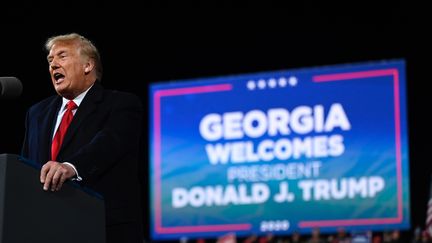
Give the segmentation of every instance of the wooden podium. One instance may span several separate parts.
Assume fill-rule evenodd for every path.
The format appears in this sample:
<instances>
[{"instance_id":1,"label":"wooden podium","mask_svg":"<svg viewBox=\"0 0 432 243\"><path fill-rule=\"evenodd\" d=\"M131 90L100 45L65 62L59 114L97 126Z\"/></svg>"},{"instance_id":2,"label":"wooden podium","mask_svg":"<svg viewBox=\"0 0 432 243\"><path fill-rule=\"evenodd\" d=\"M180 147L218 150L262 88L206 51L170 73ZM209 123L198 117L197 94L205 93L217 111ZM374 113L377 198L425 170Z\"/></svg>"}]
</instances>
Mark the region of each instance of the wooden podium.
<instances>
[{"instance_id":1,"label":"wooden podium","mask_svg":"<svg viewBox=\"0 0 432 243\"><path fill-rule=\"evenodd\" d=\"M59 192L43 191L39 178L40 172L40 165L11 154L0 154L0 243L39 243L70 243L84 242L99 243L105 243L105 215L104 202L101 196L72 182L66 182Z\"/></svg>"}]
</instances>

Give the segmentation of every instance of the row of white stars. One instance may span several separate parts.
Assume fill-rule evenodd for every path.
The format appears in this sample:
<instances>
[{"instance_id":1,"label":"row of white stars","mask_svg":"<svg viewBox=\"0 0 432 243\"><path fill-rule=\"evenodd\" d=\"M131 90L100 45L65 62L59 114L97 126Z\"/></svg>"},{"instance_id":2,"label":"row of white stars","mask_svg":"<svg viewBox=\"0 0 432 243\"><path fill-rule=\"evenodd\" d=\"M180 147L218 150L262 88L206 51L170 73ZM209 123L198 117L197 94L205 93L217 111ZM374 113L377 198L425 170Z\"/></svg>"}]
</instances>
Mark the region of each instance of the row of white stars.
<instances>
[{"instance_id":1,"label":"row of white stars","mask_svg":"<svg viewBox=\"0 0 432 243\"><path fill-rule=\"evenodd\" d=\"M277 79L273 78L267 79L269 80L262 79L256 80L258 81L253 80L249 80L246 85L249 90L261 89L270 88L276 88L277 86L281 88L288 86L294 87L298 84L298 80L296 77L292 76L288 78L288 79L284 77L281 77Z\"/></svg>"}]
</instances>

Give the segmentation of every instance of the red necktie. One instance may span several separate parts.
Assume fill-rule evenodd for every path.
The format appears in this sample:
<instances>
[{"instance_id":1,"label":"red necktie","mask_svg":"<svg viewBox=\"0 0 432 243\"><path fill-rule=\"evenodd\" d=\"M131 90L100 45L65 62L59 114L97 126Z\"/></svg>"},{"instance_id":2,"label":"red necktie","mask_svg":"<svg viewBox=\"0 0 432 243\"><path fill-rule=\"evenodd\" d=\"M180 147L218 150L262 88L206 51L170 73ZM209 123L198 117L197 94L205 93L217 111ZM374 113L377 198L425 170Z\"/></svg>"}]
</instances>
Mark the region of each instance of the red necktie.
<instances>
[{"instance_id":1,"label":"red necktie","mask_svg":"<svg viewBox=\"0 0 432 243\"><path fill-rule=\"evenodd\" d=\"M59 126L52 142L51 153L51 159L56 162L57 156L64 138L65 132L66 134L67 129L71 122L73 117L73 113L72 111L77 108L77 106L72 100L67 103L66 107L67 109L63 116Z\"/></svg>"}]
</instances>

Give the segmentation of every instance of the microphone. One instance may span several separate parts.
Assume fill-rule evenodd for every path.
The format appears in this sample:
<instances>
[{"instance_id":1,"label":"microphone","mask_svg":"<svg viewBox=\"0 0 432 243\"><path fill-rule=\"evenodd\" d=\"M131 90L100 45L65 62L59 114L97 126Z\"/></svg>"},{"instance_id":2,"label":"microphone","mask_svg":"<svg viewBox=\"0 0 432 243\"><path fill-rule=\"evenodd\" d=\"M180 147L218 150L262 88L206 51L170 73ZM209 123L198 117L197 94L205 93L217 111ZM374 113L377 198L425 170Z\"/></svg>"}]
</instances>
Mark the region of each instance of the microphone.
<instances>
[{"instance_id":1,"label":"microphone","mask_svg":"<svg viewBox=\"0 0 432 243\"><path fill-rule=\"evenodd\" d=\"M23 88L21 81L18 78L14 77L0 77L0 98L3 99L11 99L16 98L20 96Z\"/></svg>"}]
</instances>

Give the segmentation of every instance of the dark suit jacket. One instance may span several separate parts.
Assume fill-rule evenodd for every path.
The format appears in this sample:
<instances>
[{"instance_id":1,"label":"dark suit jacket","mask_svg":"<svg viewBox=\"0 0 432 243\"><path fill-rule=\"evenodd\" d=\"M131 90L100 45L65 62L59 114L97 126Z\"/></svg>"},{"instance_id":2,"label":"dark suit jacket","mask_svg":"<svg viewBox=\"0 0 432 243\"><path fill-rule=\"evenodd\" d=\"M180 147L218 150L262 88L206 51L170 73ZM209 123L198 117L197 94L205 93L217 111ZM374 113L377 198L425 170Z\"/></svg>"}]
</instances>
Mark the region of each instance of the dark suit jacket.
<instances>
[{"instance_id":1,"label":"dark suit jacket","mask_svg":"<svg viewBox=\"0 0 432 243\"><path fill-rule=\"evenodd\" d=\"M81 183L102 194L105 200L106 210L107 233L110 237L110 228L120 225L124 228L125 224L133 225L128 229L133 229L138 234L142 234L142 217L140 197L140 186L138 176L138 160L139 142L142 124L143 109L140 101L135 95L116 91L104 90L99 83L95 83L93 87L89 90L79 107L68 129L57 158L61 162L69 162L74 164L79 174L83 179ZM26 133L21 154L29 159L43 164L50 160L50 149L57 115L62 103L62 98L58 96L53 96L34 105L29 109L26 119Z\"/></svg>"}]
</instances>

